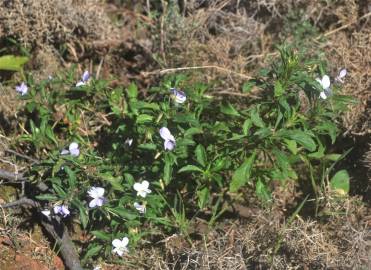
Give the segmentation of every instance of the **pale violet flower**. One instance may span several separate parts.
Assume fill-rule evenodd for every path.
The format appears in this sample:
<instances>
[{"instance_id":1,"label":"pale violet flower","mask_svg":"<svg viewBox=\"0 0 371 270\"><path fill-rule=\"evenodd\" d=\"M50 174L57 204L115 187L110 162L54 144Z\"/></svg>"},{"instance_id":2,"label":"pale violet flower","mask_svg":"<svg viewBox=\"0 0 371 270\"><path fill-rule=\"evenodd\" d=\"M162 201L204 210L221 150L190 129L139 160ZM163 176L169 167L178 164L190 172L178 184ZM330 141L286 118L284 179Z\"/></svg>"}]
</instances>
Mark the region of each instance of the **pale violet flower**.
<instances>
[{"instance_id":1,"label":"pale violet flower","mask_svg":"<svg viewBox=\"0 0 371 270\"><path fill-rule=\"evenodd\" d=\"M170 132L168 128L164 127L162 127L159 132L161 137L164 141L164 149L167 150L173 150L176 144L175 138L174 137Z\"/></svg>"},{"instance_id":2,"label":"pale violet flower","mask_svg":"<svg viewBox=\"0 0 371 270\"><path fill-rule=\"evenodd\" d=\"M151 190L147 187L149 187L149 182L145 180L140 183L135 183L133 187L136 192L137 190L137 196L140 196L144 198L148 195L147 194L151 193Z\"/></svg>"},{"instance_id":3,"label":"pale violet flower","mask_svg":"<svg viewBox=\"0 0 371 270\"><path fill-rule=\"evenodd\" d=\"M76 142L72 142L69 146L69 151L72 156L79 156L80 151L79 148L78 144Z\"/></svg>"},{"instance_id":4,"label":"pale violet flower","mask_svg":"<svg viewBox=\"0 0 371 270\"><path fill-rule=\"evenodd\" d=\"M103 197L105 190L104 188L100 187L93 187L89 189L88 194L89 196L93 198L94 199L90 201L89 206L91 208L93 208L97 206L101 206L104 204L105 200L105 198Z\"/></svg>"},{"instance_id":5,"label":"pale violet flower","mask_svg":"<svg viewBox=\"0 0 371 270\"><path fill-rule=\"evenodd\" d=\"M146 208L145 204L140 204L136 202L134 204L135 209L141 213L144 214L146 212Z\"/></svg>"},{"instance_id":6,"label":"pale violet flower","mask_svg":"<svg viewBox=\"0 0 371 270\"><path fill-rule=\"evenodd\" d=\"M316 77L316 81L319 82L319 83L323 89L323 90L320 94L320 98L324 99L325 100L329 96L330 90L330 79L328 75L325 75L321 78L323 79L317 78Z\"/></svg>"},{"instance_id":7,"label":"pale violet flower","mask_svg":"<svg viewBox=\"0 0 371 270\"><path fill-rule=\"evenodd\" d=\"M335 81L340 81L338 82L344 83L344 81L342 79L347 75L347 71L346 69L342 69L339 73L339 74L335 79Z\"/></svg>"},{"instance_id":8,"label":"pale violet flower","mask_svg":"<svg viewBox=\"0 0 371 270\"><path fill-rule=\"evenodd\" d=\"M20 96L26 95L28 91L28 87L27 86L23 81L20 85L16 86L16 91L22 95Z\"/></svg>"},{"instance_id":9,"label":"pale violet flower","mask_svg":"<svg viewBox=\"0 0 371 270\"><path fill-rule=\"evenodd\" d=\"M69 145L69 149L68 150L64 149L62 150L60 154L63 155L71 154L69 155L74 156L76 157L79 156L80 152L78 144L79 143L73 142Z\"/></svg>"},{"instance_id":10,"label":"pale violet flower","mask_svg":"<svg viewBox=\"0 0 371 270\"><path fill-rule=\"evenodd\" d=\"M80 80L77 84L76 82L76 87L78 87L86 84L88 81L90 77L90 75L88 71L85 71L82 76L82 80Z\"/></svg>"},{"instance_id":11,"label":"pale violet flower","mask_svg":"<svg viewBox=\"0 0 371 270\"><path fill-rule=\"evenodd\" d=\"M128 138L125 140L125 144L129 146L130 148L131 144L132 146L133 140L132 138Z\"/></svg>"},{"instance_id":12,"label":"pale violet flower","mask_svg":"<svg viewBox=\"0 0 371 270\"><path fill-rule=\"evenodd\" d=\"M47 217L49 217L51 213L51 211L47 209L43 210L40 212Z\"/></svg>"},{"instance_id":13,"label":"pale violet flower","mask_svg":"<svg viewBox=\"0 0 371 270\"><path fill-rule=\"evenodd\" d=\"M171 93L173 98L176 103L181 104L185 102L186 100L186 96L185 92L178 90L175 88L170 88Z\"/></svg>"},{"instance_id":14,"label":"pale violet flower","mask_svg":"<svg viewBox=\"0 0 371 270\"><path fill-rule=\"evenodd\" d=\"M54 206L54 210L53 208L55 214L58 214L64 217L68 217L66 216L70 215L70 210L69 212L68 206L64 205L58 205Z\"/></svg>"},{"instance_id":15,"label":"pale violet flower","mask_svg":"<svg viewBox=\"0 0 371 270\"><path fill-rule=\"evenodd\" d=\"M113 252L118 254L120 256L129 251L128 250L127 246L129 242L129 241L128 237L124 237L122 240L116 239L115 238L112 242L113 248L114 246Z\"/></svg>"}]
</instances>

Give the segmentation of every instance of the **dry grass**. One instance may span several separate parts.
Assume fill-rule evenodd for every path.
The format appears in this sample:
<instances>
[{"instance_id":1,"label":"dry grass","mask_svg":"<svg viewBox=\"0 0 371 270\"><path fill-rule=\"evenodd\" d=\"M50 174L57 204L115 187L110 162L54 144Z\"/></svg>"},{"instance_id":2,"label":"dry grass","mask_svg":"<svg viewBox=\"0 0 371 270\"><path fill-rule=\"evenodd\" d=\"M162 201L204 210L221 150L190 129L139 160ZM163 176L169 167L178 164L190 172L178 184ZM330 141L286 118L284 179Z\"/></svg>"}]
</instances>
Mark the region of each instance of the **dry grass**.
<instances>
[{"instance_id":1,"label":"dry grass","mask_svg":"<svg viewBox=\"0 0 371 270\"><path fill-rule=\"evenodd\" d=\"M131 257L126 258L128 265L126 269L238 269L368 269L371 265L371 232L369 228L371 220L371 216L357 199L350 199L337 204L332 215L322 219L304 218L297 217L291 225L286 225L284 217L277 215L277 211L263 210L246 220L225 221L205 235L201 235L198 240L193 240L193 247L188 246L182 235L174 235L152 247L135 252ZM276 253L274 250L280 237L282 241ZM119 269L112 266L106 269Z\"/></svg>"}]
</instances>

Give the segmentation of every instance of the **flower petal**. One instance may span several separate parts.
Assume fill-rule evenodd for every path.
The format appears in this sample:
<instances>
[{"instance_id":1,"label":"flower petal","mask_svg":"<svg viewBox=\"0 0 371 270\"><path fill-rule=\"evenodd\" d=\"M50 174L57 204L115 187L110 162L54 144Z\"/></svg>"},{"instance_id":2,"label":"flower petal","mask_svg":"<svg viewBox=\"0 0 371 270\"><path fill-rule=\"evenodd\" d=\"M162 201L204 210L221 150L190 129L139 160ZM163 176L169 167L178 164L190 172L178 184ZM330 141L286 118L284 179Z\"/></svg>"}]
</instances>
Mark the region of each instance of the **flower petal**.
<instances>
[{"instance_id":1,"label":"flower petal","mask_svg":"<svg viewBox=\"0 0 371 270\"><path fill-rule=\"evenodd\" d=\"M165 140L164 143L164 148L165 150L169 150L169 151L173 150L175 146L175 142L170 140Z\"/></svg>"},{"instance_id":2,"label":"flower petal","mask_svg":"<svg viewBox=\"0 0 371 270\"><path fill-rule=\"evenodd\" d=\"M342 69L339 73L338 79L339 78L340 79L346 76L347 74L347 70L346 69Z\"/></svg>"},{"instance_id":3,"label":"flower petal","mask_svg":"<svg viewBox=\"0 0 371 270\"><path fill-rule=\"evenodd\" d=\"M140 183L135 183L133 186L134 190L140 192L138 191L142 190L142 184Z\"/></svg>"},{"instance_id":4,"label":"flower petal","mask_svg":"<svg viewBox=\"0 0 371 270\"><path fill-rule=\"evenodd\" d=\"M164 127L162 127L159 132L160 132L160 137L161 135L162 139L167 140L171 140L175 141L174 137L173 136L170 132L168 128Z\"/></svg>"},{"instance_id":5,"label":"flower petal","mask_svg":"<svg viewBox=\"0 0 371 270\"><path fill-rule=\"evenodd\" d=\"M323 90L320 94L320 98L324 99L325 101L327 98L327 96Z\"/></svg>"},{"instance_id":6,"label":"flower petal","mask_svg":"<svg viewBox=\"0 0 371 270\"><path fill-rule=\"evenodd\" d=\"M90 201L89 206L91 208L92 208L96 207L98 203L98 199L94 199Z\"/></svg>"},{"instance_id":7,"label":"flower petal","mask_svg":"<svg viewBox=\"0 0 371 270\"><path fill-rule=\"evenodd\" d=\"M331 83L330 84L330 79L328 75L324 75L322 78L321 83L323 88L325 89L329 88Z\"/></svg>"},{"instance_id":8,"label":"flower petal","mask_svg":"<svg viewBox=\"0 0 371 270\"><path fill-rule=\"evenodd\" d=\"M121 240L117 239L115 239L112 241L112 245L116 248L118 248L122 246L121 244Z\"/></svg>"},{"instance_id":9,"label":"flower petal","mask_svg":"<svg viewBox=\"0 0 371 270\"><path fill-rule=\"evenodd\" d=\"M128 245L129 241L128 237L124 237L121 242L123 247L126 247Z\"/></svg>"},{"instance_id":10,"label":"flower petal","mask_svg":"<svg viewBox=\"0 0 371 270\"><path fill-rule=\"evenodd\" d=\"M90 77L90 75L88 71L85 71L82 76L82 81L84 82L88 81L88 80Z\"/></svg>"},{"instance_id":11,"label":"flower petal","mask_svg":"<svg viewBox=\"0 0 371 270\"><path fill-rule=\"evenodd\" d=\"M142 181L141 185L142 183L142 189L146 190L144 189L148 189L149 186L149 182L145 180L143 181Z\"/></svg>"}]
</instances>

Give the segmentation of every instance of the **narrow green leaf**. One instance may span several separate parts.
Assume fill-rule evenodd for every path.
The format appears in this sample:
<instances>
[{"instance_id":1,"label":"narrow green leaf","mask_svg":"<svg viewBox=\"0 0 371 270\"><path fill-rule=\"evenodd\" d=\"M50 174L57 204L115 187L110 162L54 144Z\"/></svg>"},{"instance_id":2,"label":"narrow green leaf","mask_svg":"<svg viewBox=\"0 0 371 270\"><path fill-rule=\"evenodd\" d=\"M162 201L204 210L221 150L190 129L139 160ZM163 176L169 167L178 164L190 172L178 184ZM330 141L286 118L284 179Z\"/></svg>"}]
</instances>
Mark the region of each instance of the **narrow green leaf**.
<instances>
[{"instance_id":1,"label":"narrow green leaf","mask_svg":"<svg viewBox=\"0 0 371 270\"><path fill-rule=\"evenodd\" d=\"M111 239L111 234L107 233L103 231L91 231L91 235L92 234L97 238L101 240L108 241L112 240Z\"/></svg>"},{"instance_id":2,"label":"narrow green leaf","mask_svg":"<svg viewBox=\"0 0 371 270\"><path fill-rule=\"evenodd\" d=\"M274 85L274 95L277 97L283 95L284 91L284 89L280 81L277 80Z\"/></svg>"},{"instance_id":3,"label":"narrow green leaf","mask_svg":"<svg viewBox=\"0 0 371 270\"><path fill-rule=\"evenodd\" d=\"M138 90L136 85L133 83L131 83L128 87L127 89L128 97L132 99L133 99L137 98L138 94Z\"/></svg>"},{"instance_id":4,"label":"narrow green leaf","mask_svg":"<svg viewBox=\"0 0 371 270\"><path fill-rule=\"evenodd\" d=\"M232 177L232 180L229 188L230 192L237 192L239 188L240 188L245 185L250 178L252 168L255 160L256 152L253 152L253 154L243 162L243 163L234 173Z\"/></svg>"},{"instance_id":5,"label":"narrow green leaf","mask_svg":"<svg viewBox=\"0 0 371 270\"><path fill-rule=\"evenodd\" d=\"M187 165L183 167L178 171L179 173L184 172L202 172L203 174L203 170L200 168L196 166L192 165Z\"/></svg>"},{"instance_id":6,"label":"narrow green leaf","mask_svg":"<svg viewBox=\"0 0 371 270\"><path fill-rule=\"evenodd\" d=\"M199 144L196 148L195 150L196 158L197 162L203 167L207 166L206 165L207 158L206 153L206 151L203 145Z\"/></svg>"},{"instance_id":7,"label":"narrow green leaf","mask_svg":"<svg viewBox=\"0 0 371 270\"><path fill-rule=\"evenodd\" d=\"M234 116L240 116L240 113L235 109L231 103L227 102L226 104L222 104L221 107L221 112L227 115Z\"/></svg>"},{"instance_id":8,"label":"narrow green leaf","mask_svg":"<svg viewBox=\"0 0 371 270\"><path fill-rule=\"evenodd\" d=\"M251 111L250 116L252 121L254 125L258 127L263 128L265 127L265 125L256 108L255 108Z\"/></svg>"},{"instance_id":9,"label":"narrow green leaf","mask_svg":"<svg viewBox=\"0 0 371 270\"><path fill-rule=\"evenodd\" d=\"M265 184L259 179L256 184L256 194L258 197L259 198L264 201L269 201L271 198L271 196L270 192Z\"/></svg>"}]
</instances>

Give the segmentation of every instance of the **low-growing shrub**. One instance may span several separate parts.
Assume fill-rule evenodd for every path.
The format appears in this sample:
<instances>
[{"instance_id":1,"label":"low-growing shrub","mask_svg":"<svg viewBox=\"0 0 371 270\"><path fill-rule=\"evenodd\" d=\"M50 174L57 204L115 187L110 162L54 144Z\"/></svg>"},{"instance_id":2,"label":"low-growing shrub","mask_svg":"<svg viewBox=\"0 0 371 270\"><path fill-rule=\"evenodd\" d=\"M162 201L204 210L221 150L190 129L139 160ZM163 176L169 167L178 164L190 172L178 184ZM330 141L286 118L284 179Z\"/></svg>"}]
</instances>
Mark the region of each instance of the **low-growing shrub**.
<instances>
[{"instance_id":1,"label":"low-growing shrub","mask_svg":"<svg viewBox=\"0 0 371 270\"><path fill-rule=\"evenodd\" d=\"M209 218L211 224L221 215L227 206L244 199L245 190L252 189L263 202L271 201L271 183L277 182L283 185L288 181L310 181L315 195L329 187L338 195L345 195L349 189L349 178L346 171L333 172L334 163L342 158L341 154L330 153L328 149L335 142L339 132L337 121L351 99L340 94L340 87L346 73L343 69L331 85L329 76L324 73L324 63L316 59L306 60L301 58L299 53L287 47L280 47L280 60L273 63L271 69L261 70L260 76L245 83L240 97L232 96L220 100L212 91L212 86L204 83L192 83L188 74L165 77L163 82L145 92L138 91L134 82L125 88L112 82L95 78L86 72L78 83L73 69L64 76L51 77L38 83L29 76L26 88L16 88L27 102L24 109L27 118L25 123L21 123L24 132L19 138L41 161L33 165L29 175L35 185L41 182L47 187L42 192L34 189L31 195L43 205L41 218L62 218L67 222L79 222L84 230L93 236L82 256L86 262L91 257L102 256L110 259L112 251L120 256L137 245L139 240L157 234L160 228L166 231L178 230L187 235L190 219L201 214ZM250 91L259 96L253 98Z\"/></svg>"}]
</instances>

